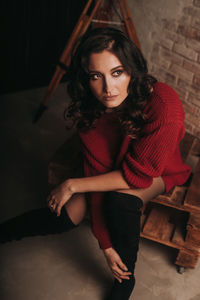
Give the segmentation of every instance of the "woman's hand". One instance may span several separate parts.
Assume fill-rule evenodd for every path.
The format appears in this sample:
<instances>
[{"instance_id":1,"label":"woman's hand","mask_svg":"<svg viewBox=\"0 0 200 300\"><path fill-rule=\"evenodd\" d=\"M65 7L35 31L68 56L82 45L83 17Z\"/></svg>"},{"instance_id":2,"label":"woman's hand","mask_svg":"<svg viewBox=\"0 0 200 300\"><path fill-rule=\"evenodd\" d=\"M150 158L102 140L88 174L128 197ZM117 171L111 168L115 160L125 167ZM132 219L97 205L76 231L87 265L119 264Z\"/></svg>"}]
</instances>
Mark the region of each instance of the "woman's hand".
<instances>
[{"instance_id":1,"label":"woman's hand","mask_svg":"<svg viewBox=\"0 0 200 300\"><path fill-rule=\"evenodd\" d=\"M128 280L129 279L129 275L131 275L131 272L129 272L126 266L122 261L120 257L116 251L112 248L108 248L104 250L103 251L105 256L107 260L107 262L115 278L121 283L123 278L124 279Z\"/></svg>"},{"instance_id":2,"label":"woman's hand","mask_svg":"<svg viewBox=\"0 0 200 300\"><path fill-rule=\"evenodd\" d=\"M48 206L52 212L54 212L58 215L56 216L60 216L62 207L63 207L72 196L73 194L71 181L74 179L70 179L68 180L67 180L61 184L53 190L51 192L47 199L48 205Z\"/></svg>"}]
</instances>

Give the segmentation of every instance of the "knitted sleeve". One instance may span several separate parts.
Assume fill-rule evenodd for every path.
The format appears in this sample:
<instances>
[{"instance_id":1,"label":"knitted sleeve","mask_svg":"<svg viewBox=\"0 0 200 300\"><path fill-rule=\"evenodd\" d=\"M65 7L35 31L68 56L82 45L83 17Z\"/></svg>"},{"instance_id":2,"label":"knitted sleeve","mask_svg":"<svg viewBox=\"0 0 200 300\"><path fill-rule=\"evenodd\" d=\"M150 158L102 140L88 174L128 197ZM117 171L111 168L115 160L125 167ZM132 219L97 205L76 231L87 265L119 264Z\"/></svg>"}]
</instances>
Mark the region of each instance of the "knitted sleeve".
<instances>
[{"instance_id":1,"label":"knitted sleeve","mask_svg":"<svg viewBox=\"0 0 200 300\"><path fill-rule=\"evenodd\" d=\"M162 120L148 126L148 134L143 138L138 141L132 141L130 145L129 152L125 156L122 162L122 171L125 179L131 188L147 188L152 184L153 178L161 176L164 169L170 160L171 155L173 155L181 138L184 136L184 129L183 122L175 120L173 121L175 122Z\"/></svg>"}]
</instances>

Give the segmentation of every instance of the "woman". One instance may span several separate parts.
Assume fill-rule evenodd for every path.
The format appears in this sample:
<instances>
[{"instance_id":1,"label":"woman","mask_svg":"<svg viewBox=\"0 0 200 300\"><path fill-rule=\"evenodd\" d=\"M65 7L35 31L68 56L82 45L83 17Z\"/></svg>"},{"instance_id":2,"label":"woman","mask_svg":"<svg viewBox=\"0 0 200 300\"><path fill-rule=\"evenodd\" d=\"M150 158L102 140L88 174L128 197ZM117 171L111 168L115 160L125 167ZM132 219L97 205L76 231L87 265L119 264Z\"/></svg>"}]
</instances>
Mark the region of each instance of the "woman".
<instances>
[{"instance_id":1,"label":"woman","mask_svg":"<svg viewBox=\"0 0 200 300\"><path fill-rule=\"evenodd\" d=\"M37 219L46 224L53 218L51 230L56 232L73 228L82 221L85 215L88 202L91 215L92 229L104 253L115 280L108 299L129 299L135 283L134 270L137 257L140 228L140 218L142 205L165 191L168 192L173 186L185 184L190 174L190 168L182 163L178 145L184 135L184 112L180 101L175 91L167 85L159 82L148 74L146 62L138 48L119 30L113 28L94 29L83 37L72 56L69 73L68 91L72 101L67 112L67 117L71 119L78 130L82 146L85 177L68 179L51 192L47 200L52 214L46 209L36 211ZM39 233L44 224L38 222L34 235Z\"/></svg>"}]
</instances>

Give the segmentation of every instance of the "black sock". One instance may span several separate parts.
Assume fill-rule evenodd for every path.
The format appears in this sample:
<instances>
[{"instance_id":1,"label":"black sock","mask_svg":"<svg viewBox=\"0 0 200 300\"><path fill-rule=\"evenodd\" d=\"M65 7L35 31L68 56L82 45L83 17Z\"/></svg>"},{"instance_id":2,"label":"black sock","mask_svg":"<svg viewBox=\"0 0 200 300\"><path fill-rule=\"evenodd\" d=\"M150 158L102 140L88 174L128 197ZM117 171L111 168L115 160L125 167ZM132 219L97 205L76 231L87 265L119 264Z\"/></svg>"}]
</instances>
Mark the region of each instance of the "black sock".
<instances>
[{"instance_id":1,"label":"black sock","mask_svg":"<svg viewBox=\"0 0 200 300\"><path fill-rule=\"evenodd\" d=\"M53 213L47 208L43 208L37 209L30 211L4 222L4 223L0 224L0 243L4 243L9 241L21 239L25 237L32 236L52 234L61 233L67 231L76 227L76 225L72 222L65 209L66 208L62 208L61 214L58 218L55 213Z\"/></svg>"},{"instance_id":2,"label":"black sock","mask_svg":"<svg viewBox=\"0 0 200 300\"><path fill-rule=\"evenodd\" d=\"M138 247L139 243L140 231L140 222L141 212L140 210L143 205L143 203L141 199L135 196L127 194L115 192L108 192L105 198L104 202L105 216L107 221L107 225L111 236L111 240L114 248L118 253L130 272L132 273L129 280L122 280L122 283L120 283L115 279L113 287L109 296L107 299L110 300L128 300L133 290L135 283L134 271L137 258Z\"/></svg>"}]
</instances>

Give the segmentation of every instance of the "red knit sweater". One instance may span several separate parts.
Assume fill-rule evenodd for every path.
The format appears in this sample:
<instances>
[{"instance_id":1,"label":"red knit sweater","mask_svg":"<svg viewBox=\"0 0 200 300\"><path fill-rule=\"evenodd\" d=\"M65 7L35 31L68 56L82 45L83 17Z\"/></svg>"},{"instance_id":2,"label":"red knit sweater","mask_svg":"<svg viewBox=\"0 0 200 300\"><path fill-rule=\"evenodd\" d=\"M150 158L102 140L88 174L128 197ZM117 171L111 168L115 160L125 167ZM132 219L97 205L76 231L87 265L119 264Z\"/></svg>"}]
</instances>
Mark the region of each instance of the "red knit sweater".
<instances>
[{"instance_id":1,"label":"red knit sweater","mask_svg":"<svg viewBox=\"0 0 200 300\"><path fill-rule=\"evenodd\" d=\"M145 137L138 140L133 140L129 137L123 135L119 122L116 117L115 113L105 113L97 122L96 127L85 132L79 132L82 143L82 147L84 156L84 168L85 176L92 176L109 172L116 169L121 169L123 175L130 188L136 189L149 187L152 183L154 177L162 176L166 187L166 192L176 185L181 185L185 183L191 172L190 167L182 163L179 147L179 143L184 136L184 112L179 98L176 92L169 86L158 81L154 86L154 90L151 98L145 108L145 113L147 114L149 122L145 127ZM102 204L104 193L100 192L94 192L89 194L89 199L93 233L99 241L100 247L104 249L112 246L107 228L106 228L102 211Z\"/></svg>"}]
</instances>

